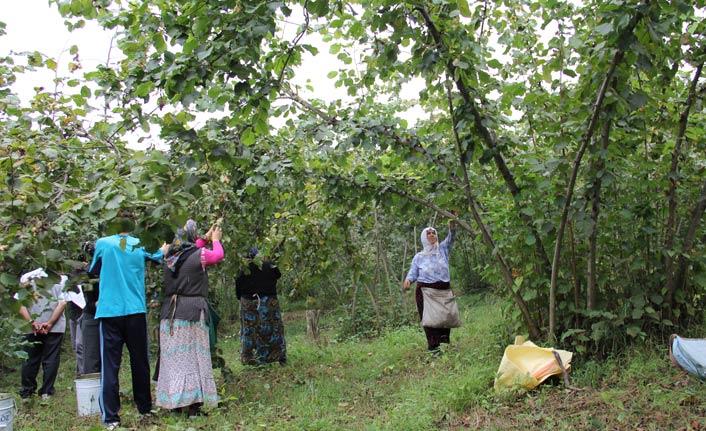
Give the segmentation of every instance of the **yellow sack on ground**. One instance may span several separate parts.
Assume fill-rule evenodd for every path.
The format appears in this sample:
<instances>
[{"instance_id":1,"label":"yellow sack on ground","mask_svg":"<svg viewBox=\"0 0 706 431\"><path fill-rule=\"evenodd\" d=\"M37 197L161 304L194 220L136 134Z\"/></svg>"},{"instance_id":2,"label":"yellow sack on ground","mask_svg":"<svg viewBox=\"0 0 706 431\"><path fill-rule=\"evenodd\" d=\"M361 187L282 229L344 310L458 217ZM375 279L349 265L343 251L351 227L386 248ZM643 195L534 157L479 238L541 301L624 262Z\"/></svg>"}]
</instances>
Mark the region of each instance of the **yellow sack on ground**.
<instances>
[{"instance_id":1,"label":"yellow sack on ground","mask_svg":"<svg viewBox=\"0 0 706 431\"><path fill-rule=\"evenodd\" d=\"M562 371L553 353L557 352L567 373L570 369L570 362L574 353L567 351L539 347L530 341L525 341L523 337L517 336L514 344L506 347L505 351L496 376L494 386L496 391L516 387L522 387L530 391L552 375L561 375Z\"/></svg>"}]
</instances>

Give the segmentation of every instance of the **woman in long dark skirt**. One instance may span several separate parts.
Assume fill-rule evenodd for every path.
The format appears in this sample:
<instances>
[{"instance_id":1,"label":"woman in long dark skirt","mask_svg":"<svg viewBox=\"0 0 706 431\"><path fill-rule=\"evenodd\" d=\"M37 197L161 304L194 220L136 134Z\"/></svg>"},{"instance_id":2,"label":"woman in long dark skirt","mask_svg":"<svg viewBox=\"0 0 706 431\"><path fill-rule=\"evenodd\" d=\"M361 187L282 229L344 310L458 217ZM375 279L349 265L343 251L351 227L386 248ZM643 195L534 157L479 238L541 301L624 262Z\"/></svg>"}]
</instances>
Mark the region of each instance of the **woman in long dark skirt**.
<instances>
[{"instance_id":1,"label":"woman in long dark skirt","mask_svg":"<svg viewBox=\"0 0 706 431\"><path fill-rule=\"evenodd\" d=\"M240 303L241 337L241 360L244 365L257 365L274 362L286 363L286 345L280 307L277 295L277 281L282 276L279 270L269 259L263 259L260 267L254 260L258 252L256 248L250 253L251 260L246 270L241 271L236 281L236 295Z\"/></svg>"}]
</instances>

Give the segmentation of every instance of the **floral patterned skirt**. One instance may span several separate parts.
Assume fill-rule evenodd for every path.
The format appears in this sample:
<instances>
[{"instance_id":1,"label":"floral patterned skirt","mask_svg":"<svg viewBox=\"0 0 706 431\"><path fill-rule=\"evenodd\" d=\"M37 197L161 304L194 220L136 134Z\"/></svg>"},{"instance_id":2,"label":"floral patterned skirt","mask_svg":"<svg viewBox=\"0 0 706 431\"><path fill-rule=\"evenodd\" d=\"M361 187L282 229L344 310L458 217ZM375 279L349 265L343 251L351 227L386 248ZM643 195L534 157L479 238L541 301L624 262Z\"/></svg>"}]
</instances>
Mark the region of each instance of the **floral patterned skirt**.
<instances>
[{"instance_id":1,"label":"floral patterned skirt","mask_svg":"<svg viewBox=\"0 0 706 431\"><path fill-rule=\"evenodd\" d=\"M209 337L209 328L202 313L201 321L173 320L165 319L160 321L160 358L159 375L156 388L156 397L155 404L161 408L172 409L189 406L195 404L213 405L217 403L217 392L213 375L210 352Z\"/></svg>"},{"instance_id":2,"label":"floral patterned skirt","mask_svg":"<svg viewBox=\"0 0 706 431\"><path fill-rule=\"evenodd\" d=\"M244 365L256 365L274 362L286 363L286 344L278 297L264 296L250 298L241 297L240 301L241 307L240 311L241 329L241 360Z\"/></svg>"}]
</instances>

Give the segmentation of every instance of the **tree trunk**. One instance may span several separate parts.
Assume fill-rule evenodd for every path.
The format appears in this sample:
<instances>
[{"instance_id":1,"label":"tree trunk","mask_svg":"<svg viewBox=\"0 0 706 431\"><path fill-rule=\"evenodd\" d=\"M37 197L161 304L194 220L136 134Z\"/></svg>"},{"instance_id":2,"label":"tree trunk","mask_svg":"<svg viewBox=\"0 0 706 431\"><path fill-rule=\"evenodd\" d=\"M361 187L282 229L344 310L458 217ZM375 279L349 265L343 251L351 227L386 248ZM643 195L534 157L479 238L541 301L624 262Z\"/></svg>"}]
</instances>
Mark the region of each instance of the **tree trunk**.
<instances>
[{"instance_id":1,"label":"tree trunk","mask_svg":"<svg viewBox=\"0 0 706 431\"><path fill-rule=\"evenodd\" d=\"M690 110L696 99L696 91L703 66L703 62L697 66L690 86L689 93L685 105L686 105L680 116L679 128L672 156L669 177L669 188L667 196L669 208L666 228L665 247L666 252L665 268L667 276L667 303L669 307L669 317L673 319L674 303L674 295L675 289L679 287L674 267L674 263L673 259L670 255L674 250L674 240L676 229L676 219L677 201L676 192L677 182L679 178L679 169L678 162L681 155L681 149L684 141Z\"/></svg>"},{"instance_id":2,"label":"tree trunk","mask_svg":"<svg viewBox=\"0 0 706 431\"><path fill-rule=\"evenodd\" d=\"M365 289L368 294L375 313L376 319L376 327L379 331L380 330L382 326L382 321L380 312L379 307L377 303L377 301L373 292L368 284L366 284Z\"/></svg>"},{"instance_id":3,"label":"tree trunk","mask_svg":"<svg viewBox=\"0 0 706 431\"><path fill-rule=\"evenodd\" d=\"M319 327L320 311L322 310L316 309L306 309L306 316L307 338L314 340L318 342L320 339L320 325Z\"/></svg>"},{"instance_id":4,"label":"tree trunk","mask_svg":"<svg viewBox=\"0 0 706 431\"><path fill-rule=\"evenodd\" d=\"M575 239L574 232L573 223L569 223L569 240L571 248L571 262L572 276L574 284L574 323L576 327L580 327L580 316L578 312L580 308L580 303L579 299L580 295L580 288L581 284L579 280L578 273L578 265L576 261L575 244Z\"/></svg>"},{"instance_id":5,"label":"tree trunk","mask_svg":"<svg viewBox=\"0 0 706 431\"><path fill-rule=\"evenodd\" d=\"M358 278L359 278L357 274L354 269L353 276L353 296L352 301L351 312L350 316L351 320L354 331L357 331L356 319L358 286Z\"/></svg>"},{"instance_id":6,"label":"tree trunk","mask_svg":"<svg viewBox=\"0 0 706 431\"><path fill-rule=\"evenodd\" d=\"M458 136L451 98L450 85L447 79L447 91L450 114L452 121L454 136L454 140L459 158L459 162L463 172L464 188L467 202L477 226L481 230L488 245L493 252L500 266L510 292L516 304L520 308L531 337L535 339L539 338L540 334L539 330L524 300L519 292L515 290L514 281L511 269L495 246L494 242L478 211L477 204L471 192L471 185L459 138Z\"/></svg>"},{"instance_id":7,"label":"tree trunk","mask_svg":"<svg viewBox=\"0 0 706 431\"><path fill-rule=\"evenodd\" d=\"M597 244L598 220L600 212L602 180L597 174L605 168L605 161L603 156L598 156L598 160L595 163L595 169L596 175L593 181L591 200L590 229L589 232L589 254L587 268L587 300L586 309L590 311L594 310L596 305L597 291ZM611 126L611 121L606 118L601 139L602 144L601 147L605 152L609 145L609 138Z\"/></svg>"},{"instance_id":8,"label":"tree trunk","mask_svg":"<svg viewBox=\"0 0 706 431\"><path fill-rule=\"evenodd\" d=\"M327 272L326 276L327 280L328 280L330 285L333 289L338 297L342 296L342 292L337 288L335 283L331 276Z\"/></svg>"},{"instance_id":9,"label":"tree trunk","mask_svg":"<svg viewBox=\"0 0 706 431\"><path fill-rule=\"evenodd\" d=\"M385 277L386 283L388 287L390 298L390 302L395 297L402 303L404 315L406 315L407 311L407 305L401 292L402 292L400 288L395 289L395 284L392 283L392 275L389 270L388 259L383 247L379 241L378 247L381 258L381 262L383 270ZM394 309L393 313L395 317L398 317L397 307L393 307Z\"/></svg>"},{"instance_id":10,"label":"tree trunk","mask_svg":"<svg viewBox=\"0 0 706 431\"><path fill-rule=\"evenodd\" d=\"M682 242L682 249L677 261L673 284L675 290L684 286L686 281L688 269L688 261L685 256L690 253L694 243L698 226L706 209L706 181L704 181L700 194L691 216L687 232Z\"/></svg>"}]
</instances>

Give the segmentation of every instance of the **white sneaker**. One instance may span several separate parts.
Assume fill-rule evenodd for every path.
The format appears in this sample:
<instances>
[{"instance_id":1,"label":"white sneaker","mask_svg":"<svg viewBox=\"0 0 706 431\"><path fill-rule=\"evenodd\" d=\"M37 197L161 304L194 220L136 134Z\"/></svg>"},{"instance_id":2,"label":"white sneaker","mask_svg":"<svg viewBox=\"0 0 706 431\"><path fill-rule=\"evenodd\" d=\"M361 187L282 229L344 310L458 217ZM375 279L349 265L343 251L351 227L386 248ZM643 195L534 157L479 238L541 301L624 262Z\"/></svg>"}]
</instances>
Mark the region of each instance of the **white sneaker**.
<instances>
[{"instance_id":1,"label":"white sneaker","mask_svg":"<svg viewBox=\"0 0 706 431\"><path fill-rule=\"evenodd\" d=\"M120 426L119 422L111 422L113 423L109 423L105 424L105 429L109 431L117 430Z\"/></svg>"}]
</instances>

